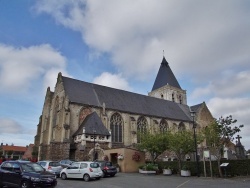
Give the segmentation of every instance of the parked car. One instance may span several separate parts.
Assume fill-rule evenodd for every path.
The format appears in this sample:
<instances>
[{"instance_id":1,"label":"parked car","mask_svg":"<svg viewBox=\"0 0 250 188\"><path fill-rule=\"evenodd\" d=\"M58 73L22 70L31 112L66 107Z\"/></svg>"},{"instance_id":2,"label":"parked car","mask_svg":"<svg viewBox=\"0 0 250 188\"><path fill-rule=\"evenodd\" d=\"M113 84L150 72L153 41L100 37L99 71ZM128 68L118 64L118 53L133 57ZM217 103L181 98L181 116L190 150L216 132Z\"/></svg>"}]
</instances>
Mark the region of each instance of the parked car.
<instances>
[{"instance_id":1,"label":"parked car","mask_svg":"<svg viewBox=\"0 0 250 188\"><path fill-rule=\"evenodd\" d=\"M112 177L115 176L116 172L117 174L117 170L116 166L113 166L112 162L108 161L96 161L99 163L101 170L102 168L103 173L103 177L110 176Z\"/></svg>"},{"instance_id":2,"label":"parked car","mask_svg":"<svg viewBox=\"0 0 250 188\"><path fill-rule=\"evenodd\" d=\"M81 161L79 162L75 162L71 164L72 165L68 167L63 169L60 174L60 177L64 180L68 178L82 178L85 180L83 181L88 181L91 179L95 179L99 180L102 176L103 173L98 163L96 162L85 161Z\"/></svg>"},{"instance_id":3,"label":"parked car","mask_svg":"<svg viewBox=\"0 0 250 188\"><path fill-rule=\"evenodd\" d=\"M62 167L64 168L68 167L74 162L76 162L68 159L64 159L66 160L62 160L59 162Z\"/></svg>"},{"instance_id":4,"label":"parked car","mask_svg":"<svg viewBox=\"0 0 250 188\"><path fill-rule=\"evenodd\" d=\"M54 174L58 177L60 177L60 173L63 168L58 161L50 161L44 160L46 161L38 161L37 163L42 166L45 170L50 172Z\"/></svg>"},{"instance_id":5,"label":"parked car","mask_svg":"<svg viewBox=\"0 0 250 188\"><path fill-rule=\"evenodd\" d=\"M43 187L56 187L57 183L57 179L55 175L51 173L44 170L39 164L28 161L6 161L4 162L3 162L0 168L0 187L3 187L4 185L12 187L28 188Z\"/></svg>"}]
</instances>

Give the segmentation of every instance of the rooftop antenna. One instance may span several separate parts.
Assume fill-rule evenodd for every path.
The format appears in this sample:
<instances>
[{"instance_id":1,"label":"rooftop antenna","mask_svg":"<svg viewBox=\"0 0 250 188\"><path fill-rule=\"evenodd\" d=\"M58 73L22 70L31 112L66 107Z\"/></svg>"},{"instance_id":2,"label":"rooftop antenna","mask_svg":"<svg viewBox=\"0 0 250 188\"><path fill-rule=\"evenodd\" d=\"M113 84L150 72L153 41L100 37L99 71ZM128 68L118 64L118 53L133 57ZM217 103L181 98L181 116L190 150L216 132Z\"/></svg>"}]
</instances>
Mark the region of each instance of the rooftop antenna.
<instances>
[{"instance_id":1,"label":"rooftop antenna","mask_svg":"<svg viewBox=\"0 0 250 188\"><path fill-rule=\"evenodd\" d=\"M164 51L163 49L163 58L165 56Z\"/></svg>"}]
</instances>

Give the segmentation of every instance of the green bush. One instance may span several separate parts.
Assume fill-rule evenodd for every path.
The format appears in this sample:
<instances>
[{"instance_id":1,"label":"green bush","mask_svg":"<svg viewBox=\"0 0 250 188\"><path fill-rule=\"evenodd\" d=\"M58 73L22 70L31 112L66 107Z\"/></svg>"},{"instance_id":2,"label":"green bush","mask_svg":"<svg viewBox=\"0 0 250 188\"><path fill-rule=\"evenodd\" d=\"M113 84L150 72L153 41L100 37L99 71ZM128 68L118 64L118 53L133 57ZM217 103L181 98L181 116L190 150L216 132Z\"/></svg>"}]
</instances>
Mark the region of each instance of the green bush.
<instances>
[{"instance_id":1,"label":"green bush","mask_svg":"<svg viewBox=\"0 0 250 188\"><path fill-rule=\"evenodd\" d=\"M230 177L237 176L245 176L250 175L250 162L249 158L244 160L222 160L221 163L229 163L229 165L225 168L221 167L223 175L224 176ZM160 171L166 167L171 166L172 170L173 168L173 173L179 173L179 170L177 161L163 161L161 162L157 162ZM195 161L186 161L182 162L182 167L184 166L188 166L191 172L191 175L195 176L197 173L197 166ZM219 174L218 165L217 161L213 161L211 162L212 166L212 173L213 177L219 177ZM211 177L210 167L210 163L209 161L205 161L205 165L206 173L207 177ZM201 176L204 176L204 165L203 161L199 161L199 171Z\"/></svg>"}]
</instances>

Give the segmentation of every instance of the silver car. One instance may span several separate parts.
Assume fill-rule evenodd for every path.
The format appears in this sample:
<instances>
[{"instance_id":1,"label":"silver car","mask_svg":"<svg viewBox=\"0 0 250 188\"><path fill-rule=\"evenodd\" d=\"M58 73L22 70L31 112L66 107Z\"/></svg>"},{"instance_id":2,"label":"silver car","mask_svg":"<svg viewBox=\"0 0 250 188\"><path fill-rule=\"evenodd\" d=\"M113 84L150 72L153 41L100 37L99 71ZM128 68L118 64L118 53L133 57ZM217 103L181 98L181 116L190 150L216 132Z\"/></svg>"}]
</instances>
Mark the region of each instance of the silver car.
<instances>
[{"instance_id":1,"label":"silver car","mask_svg":"<svg viewBox=\"0 0 250 188\"><path fill-rule=\"evenodd\" d=\"M58 161L52 161L46 160L44 161L38 161L37 163L42 166L45 170L50 172L54 174L58 177L60 176L60 173L63 168Z\"/></svg>"}]
</instances>

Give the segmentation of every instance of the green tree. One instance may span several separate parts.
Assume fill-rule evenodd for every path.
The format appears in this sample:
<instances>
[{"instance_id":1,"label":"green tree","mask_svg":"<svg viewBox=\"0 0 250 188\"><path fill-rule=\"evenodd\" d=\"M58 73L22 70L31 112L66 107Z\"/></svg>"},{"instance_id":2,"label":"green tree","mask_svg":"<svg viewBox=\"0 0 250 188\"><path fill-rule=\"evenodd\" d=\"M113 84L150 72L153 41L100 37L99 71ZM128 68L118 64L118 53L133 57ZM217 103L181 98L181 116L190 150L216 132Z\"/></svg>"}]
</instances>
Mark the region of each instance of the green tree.
<instances>
[{"instance_id":1,"label":"green tree","mask_svg":"<svg viewBox=\"0 0 250 188\"><path fill-rule=\"evenodd\" d=\"M166 150L168 149L169 140L168 137L169 133L168 132L162 133L157 133L153 134L149 132L145 132L147 133L141 133L140 136L140 143L137 144L137 148L140 150L145 150L150 153L151 158L151 162L154 162L157 158L160 155Z\"/></svg>"},{"instance_id":2,"label":"green tree","mask_svg":"<svg viewBox=\"0 0 250 188\"><path fill-rule=\"evenodd\" d=\"M179 172L180 172L182 164L182 162L184 159L186 154L190 153L195 151L194 138L193 131L183 130L182 131L174 132L170 132L169 135L169 150L173 152L174 153L176 157L178 162ZM197 143L200 143L202 140L202 136L198 132L197 137Z\"/></svg>"},{"instance_id":3,"label":"green tree","mask_svg":"<svg viewBox=\"0 0 250 188\"><path fill-rule=\"evenodd\" d=\"M213 122L210 126L206 127L203 131L206 140L206 144L209 148L212 155L216 156L218 164L219 173L222 178L222 172L220 166L222 156L223 158L224 151L224 147L227 147L230 142L234 140L234 135L242 130L239 130L245 125L236 126L232 127L231 125L236 123L238 121L237 120L232 118L232 115L230 115L225 118L221 117Z\"/></svg>"}]
</instances>

